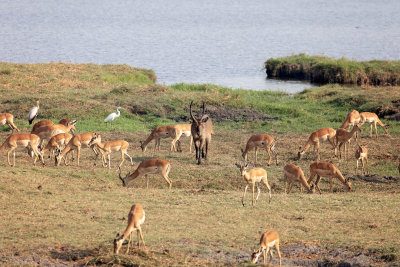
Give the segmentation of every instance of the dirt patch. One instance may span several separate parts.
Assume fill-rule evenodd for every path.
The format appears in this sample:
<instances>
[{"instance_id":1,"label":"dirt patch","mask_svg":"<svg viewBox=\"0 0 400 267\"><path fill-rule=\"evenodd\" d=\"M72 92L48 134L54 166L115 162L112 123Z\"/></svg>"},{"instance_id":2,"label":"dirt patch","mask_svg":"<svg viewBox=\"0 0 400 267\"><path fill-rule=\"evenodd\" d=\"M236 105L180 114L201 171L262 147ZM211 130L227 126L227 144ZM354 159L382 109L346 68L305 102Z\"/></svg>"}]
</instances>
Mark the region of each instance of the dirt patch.
<instances>
[{"instance_id":1,"label":"dirt patch","mask_svg":"<svg viewBox=\"0 0 400 267\"><path fill-rule=\"evenodd\" d=\"M371 174L363 176L361 175L356 175L351 178L361 180L366 182L377 183L395 183L400 182L400 177L386 176L381 176L375 174Z\"/></svg>"}]
</instances>

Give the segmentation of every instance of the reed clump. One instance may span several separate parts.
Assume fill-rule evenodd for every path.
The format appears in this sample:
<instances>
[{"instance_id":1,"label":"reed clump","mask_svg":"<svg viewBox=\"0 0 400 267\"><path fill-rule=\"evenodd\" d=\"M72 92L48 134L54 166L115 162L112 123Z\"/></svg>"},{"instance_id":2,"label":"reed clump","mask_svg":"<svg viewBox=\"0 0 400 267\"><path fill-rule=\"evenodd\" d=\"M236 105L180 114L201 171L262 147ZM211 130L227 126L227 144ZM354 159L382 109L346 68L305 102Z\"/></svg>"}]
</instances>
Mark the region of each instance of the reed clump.
<instances>
[{"instance_id":1,"label":"reed clump","mask_svg":"<svg viewBox=\"0 0 400 267\"><path fill-rule=\"evenodd\" d=\"M291 79L308 80L313 83L325 84L332 83L357 85L361 86L365 85L380 86L393 86L400 85L400 61L386 61L382 60L360 61L349 60L345 58L335 59L329 57L319 56L311 56L304 54L290 56L279 58L270 58L265 63L266 72L269 78L278 78Z\"/></svg>"}]
</instances>

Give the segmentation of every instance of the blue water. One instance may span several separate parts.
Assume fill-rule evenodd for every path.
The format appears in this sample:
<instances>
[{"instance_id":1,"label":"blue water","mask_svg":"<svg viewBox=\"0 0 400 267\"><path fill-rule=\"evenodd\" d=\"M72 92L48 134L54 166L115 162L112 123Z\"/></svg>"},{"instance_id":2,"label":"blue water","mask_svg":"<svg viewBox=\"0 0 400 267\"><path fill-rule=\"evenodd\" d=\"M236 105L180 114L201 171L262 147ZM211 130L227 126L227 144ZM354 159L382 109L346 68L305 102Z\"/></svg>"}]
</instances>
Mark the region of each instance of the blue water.
<instances>
[{"instance_id":1,"label":"blue water","mask_svg":"<svg viewBox=\"0 0 400 267\"><path fill-rule=\"evenodd\" d=\"M294 0L282 1L255 0L249 1L218 0L186 1L171 0L135 1L120 0L106 1L92 0L72 1L1 0L0 5L0 61L26 63L49 62L93 63L100 64L126 64L155 70L159 83L168 85L181 82L196 83L212 83L237 88L260 90L279 90L295 92L311 86L307 83L292 81L288 82L267 79L263 67L263 62L270 57L286 56L299 53L318 54L337 58L344 57L360 60L381 59L400 59L400 2L395 0L381 1L358 0L350 1L342 0L320 1L315 0L301 1Z\"/></svg>"}]
</instances>

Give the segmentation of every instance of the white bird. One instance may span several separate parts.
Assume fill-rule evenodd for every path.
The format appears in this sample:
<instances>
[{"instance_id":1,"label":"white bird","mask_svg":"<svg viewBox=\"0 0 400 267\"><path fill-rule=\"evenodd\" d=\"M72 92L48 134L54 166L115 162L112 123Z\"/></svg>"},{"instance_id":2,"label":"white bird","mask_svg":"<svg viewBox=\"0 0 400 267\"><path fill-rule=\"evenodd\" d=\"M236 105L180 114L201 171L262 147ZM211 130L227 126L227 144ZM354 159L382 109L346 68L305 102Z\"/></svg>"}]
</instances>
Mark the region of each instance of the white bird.
<instances>
[{"instance_id":1,"label":"white bird","mask_svg":"<svg viewBox=\"0 0 400 267\"><path fill-rule=\"evenodd\" d=\"M31 125L34 119L35 119L38 114L39 106L39 100L35 103L37 103L35 107L32 108L28 114L29 125L30 123Z\"/></svg>"},{"instance_id":2,"label":"white bird","mask_svg":"<svg viewBox=\"0 0 400 267\"><path fill-rule=\"evenodd\" d=\"M112 113L107 116L104 121L106 123L110 122L112 125L112 121L116 118L120 116L120 111L121 107L118 107L117 109L117 113Z\"/></svg>"}]
</instances>

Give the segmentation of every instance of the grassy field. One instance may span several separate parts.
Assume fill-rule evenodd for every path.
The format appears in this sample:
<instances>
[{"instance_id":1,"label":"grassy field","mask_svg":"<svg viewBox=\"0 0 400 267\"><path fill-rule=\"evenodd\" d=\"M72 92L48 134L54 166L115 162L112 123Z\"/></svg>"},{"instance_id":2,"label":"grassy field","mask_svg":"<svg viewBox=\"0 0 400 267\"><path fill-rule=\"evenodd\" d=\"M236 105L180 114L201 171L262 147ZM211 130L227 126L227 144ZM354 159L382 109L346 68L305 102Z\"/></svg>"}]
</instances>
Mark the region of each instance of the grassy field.
<instances>
[{"instance_id":1,"label":"grassy field","mask_svg":"<svg viewBox=\"0 0 400 267\"><path fill-rule=\"evenodd\" d=\"M171 87L154 84L154 75L151 71L122 66L75 65L58 63L28 65L0 63L1 112L10 112L16 116L16 124L25 131L29 131L26 114L39 98L41 102L39 119L49 119L56 121L64 117L78 120L77 132L96 131L102 134L103 140L126 139L130 144L135 166L144 159L158 157L170 161L172 166L170 177L174 185L170 191L160 176L150 176L150 188L146 189L145 179L136 180L132 189L122 187L116 167L119 161L119 154L113 154L111 171L94 165L94 156L89 150L83 152L80 168L75 165L54 167L54 161L45 158L46 166L32 166L32 159L20 149L16 157L17 167L7 166L5 151L0 156L0 209L0 262L8 265L65 264L180 265L239 264L248 263L252 249L256 248L261 233L272 228L281 233L283 264L293 266L309 266L316 263L335 264L341 262L368 264L376 266L400 264L400 237L398 231L400 212L399 176L397 169L400 147L400 123L383 119L383 123L390 123L390 136L386 136L379 128L379 139L369 138L369 128L364 126L360 143L367 144L369 151L369 176L354 175L355 161L353 157L355 147L351 146L351 161L339 161L328 144L321 144L322 159L334 162L346 177L351 177L354 191L348 194L336 180L333 194L328 193L328 178L322 178L321 187L323 194L301 194L296 186L289 196L283 193L282 169L288 161L301 166L308 177L308 166L315 160L311 151L305 154L304 160L296 161L297 148L303 145L312 131L322 127L338 128L350 109L377 112L386 108L395 108L395 100L400 99L400 91L398 87L362 88L332 85L313 89L294 95L279 93L233 90L213 85L193 85L181 84ZM144 140L155 125L185 122L188 118L188 105L192 99L200 106L201 100L205 101L215 127L208 163L200 166L195 164L194 153L188 153L189 139L182 137L183 153L169 153L169 141L162 139L161 152L152 151L153 142L145 154L139 149L139 141ZM251 193L246 196L246 207L242 207L240 200L245 184L234 164L241 160L240 149L251 135L257 133L267 133L277 138L279 165L266 166L266 152L259 152L259 164L267 169L273 194L271 204L267 202L266 188L262 188L260 199L255 207L251 208ZM128 211L133 203L142 203L146 212L146 222L142 225L147 248L116 256L112 255L112 241L117 232L122 232L126 226ZM121 105L121 117L110 127L104 126L103 119ZM8 126L1 126L0 139L2 143L10 133ZM123 168L123 174L133 169L126 161ZM250 160L254 159L254 152L250 152Z\"/></svg>"},{"instance_id":2,"label":"grassy field","mask_svg":"<svg viewBox=\"0 0 400 267\"><path fill-rule=\"evenodd\" d=\"M344 58L337 59L321 56L309 56L305 54L300 54L287 57L277 58L270 58L265 63L266 71L269 78L291 78L304 80L308 80L313 83L325 84L329 83L350 84L363 86L368 85L380 86L385 85L400 85L400 61L394 61L374 60L361 62Z\"/></svg>"}]
</instances>

